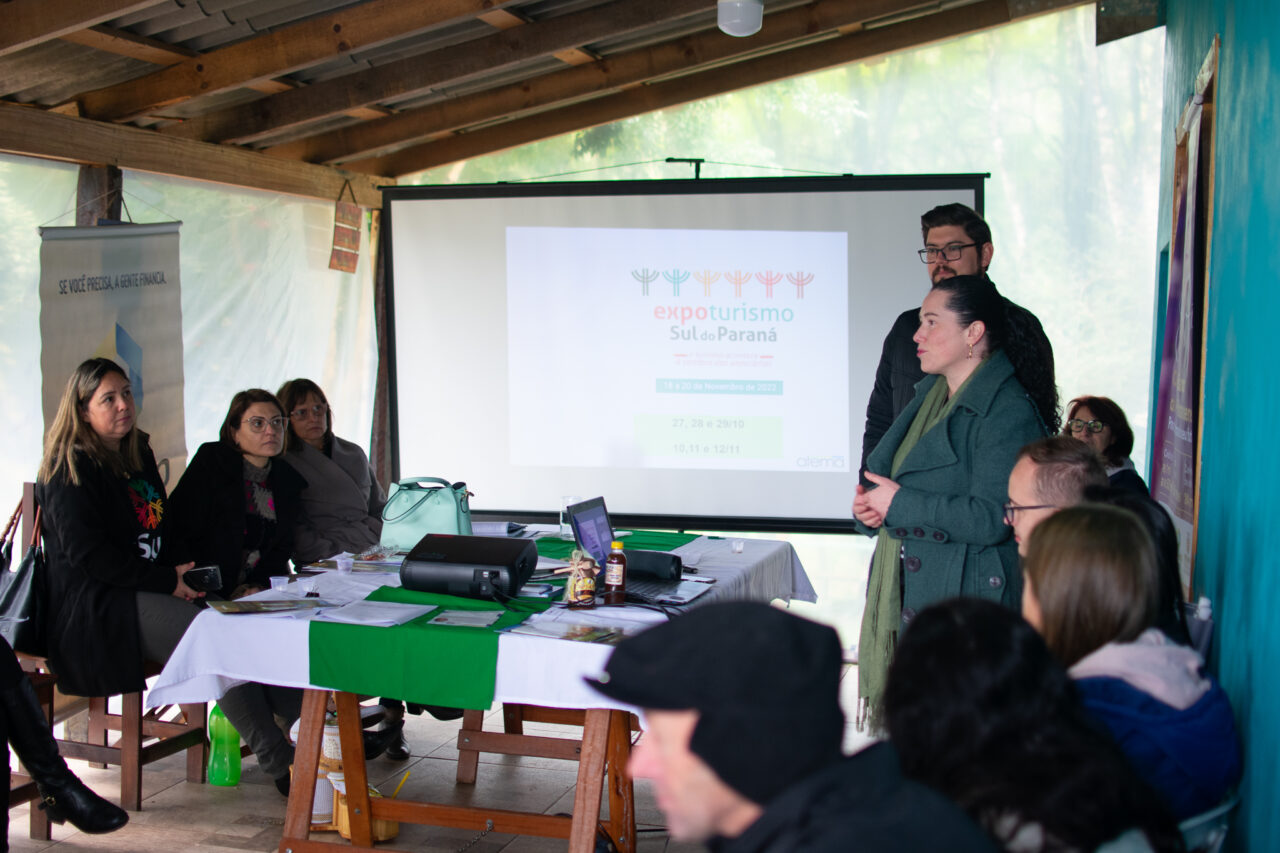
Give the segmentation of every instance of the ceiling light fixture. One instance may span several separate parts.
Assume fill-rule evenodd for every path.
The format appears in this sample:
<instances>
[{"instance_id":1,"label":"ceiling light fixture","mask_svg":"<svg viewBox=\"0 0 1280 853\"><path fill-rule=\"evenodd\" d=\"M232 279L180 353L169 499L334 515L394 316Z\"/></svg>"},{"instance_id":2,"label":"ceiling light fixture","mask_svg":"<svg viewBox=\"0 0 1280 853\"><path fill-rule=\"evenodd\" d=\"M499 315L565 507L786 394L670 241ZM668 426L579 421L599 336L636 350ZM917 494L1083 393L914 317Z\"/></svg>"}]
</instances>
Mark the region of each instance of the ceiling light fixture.
<instances>
[{"instance_id":1,"label":"ceiling light fixture","mask_svg":"<svg viewBox=\"0 0 1280 853\"><path fill-rule=\"evenodd\" d=\"M745 37L753 35L761 29L763 12L763 0L717 0L717 21L719 29L730 36Z\"/></svg>"}]
</instances>

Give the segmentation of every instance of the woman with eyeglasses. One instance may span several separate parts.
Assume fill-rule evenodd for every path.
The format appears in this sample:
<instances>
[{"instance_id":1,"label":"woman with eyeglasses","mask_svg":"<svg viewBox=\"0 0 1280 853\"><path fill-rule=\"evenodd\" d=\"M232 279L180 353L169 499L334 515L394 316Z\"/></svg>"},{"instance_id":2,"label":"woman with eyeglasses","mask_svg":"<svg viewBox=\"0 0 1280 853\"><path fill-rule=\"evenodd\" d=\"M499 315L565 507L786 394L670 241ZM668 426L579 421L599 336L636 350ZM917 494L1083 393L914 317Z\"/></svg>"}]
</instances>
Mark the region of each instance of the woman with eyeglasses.
<instances>
[{"instance_id":1,"label":"woman with eyeglasses","mask_svg":"<svg viewBox=\"0 0 1280 853\"><path fill-rule=\"evenodd\" d=\"M300 493L307 483L281 456L288 426L284 411L274 395L264 389L250 389L234 394L216 441L201 445L176 486L170 502L170 527L163 553L176 559L220 567L223 586L209 595L235 599L268 588L270 576L288 574ZM301 690L247 682L229 690L218 702L225 714L253 751L263 772L270 776L281 793L288 795L294 748L275 721L276 716L291 724L301 714Z\"/></svg>"},{"instance_id":2,"label":"woman with eyeglasses","mask_svg":"<svg viewBox=\"0 0 1280 853\"><path fill-rule=\"evenodd\" d=\"M916 385L916 394L869 455L866 476L872 487L857 486L852 512L862 532L877 536L859 645L859 689L864 705L875 727L887 669L899 634L918 611L931 604L955 596L983 597L1016 609L1022 587L1016 546L1003 519L1009 475L1021 446L1057 431L1059 417L1051 347L1036 317L1005 299L986 276L955 276L939 280L924 300L915 339L925 379Z\"/></svg>"},{"instance_id":3,"label":"woman with eyeglasses","mask_svg":"<svg viewBox=\"0 0 1280 853\"><path fill-rule=\"evenodd\" d=\"M1184 819L1215 807L1241 778L1241 754L1229 700L1219 684L1202 671L1203 661L1195 650L1172 642L1158 627L1161 611L1159 561L1150 535L1136 514L1118 507L1087 503L1059 511L1034 528L1024 564L1023 614L1073 678L1086 710L1106 726L1139 774L1161 794L1177 818Z\"/></svg>"},{"instance_id":4,"label":"woman with eyeglasses","mask_svg":"<svg viewBox=\"0 0 1280 853\"><path fill-rule=\"evenodd\" d=\"M1062 433L1083 441L1095 450L1104 463L1110 483L1114 487L1133 491L1147 496L1148 488L1129 457L1133 447L1134 436L1122 409L1112 399L1096 396L1083 396L1073 399L1068 406L1068 415Z\"/></svg>"},{"instance_id":5,"label":"woman with eyeglasses","mask_svg":"<svg viewBox=\"0 0 1280 853\"><path fill-rule=\"evenodd\" d=\"M235 393L216 441L201 445L173 492L171 501L172 545L174 557L195 561L200 565L216 564L221 568L222 588L214 592L225 598L236 598L268 588L270 576L289 574L301 493L308 483L281 457L288 429L288 420L276 397L264 389L251 389Z\"/></svg>"},{"instance_id":6,"label":"woman with eyeglasses","mask_svg":"<svg viewBox=\"0 0 1280 853\"><path fill-rule=\"evenodd\" d=\"M286 444L288 461L307 481L307 487L302 491L300 509L295 528L294 561L300 564L321 560L342 552L360 553L377 544L381 531L381 510L386 498L364 451L358 445L333 435L332 412L323 391L312 380L300 378L283 383L277 395L289 417Z\"/></svg>"}]
</instances>

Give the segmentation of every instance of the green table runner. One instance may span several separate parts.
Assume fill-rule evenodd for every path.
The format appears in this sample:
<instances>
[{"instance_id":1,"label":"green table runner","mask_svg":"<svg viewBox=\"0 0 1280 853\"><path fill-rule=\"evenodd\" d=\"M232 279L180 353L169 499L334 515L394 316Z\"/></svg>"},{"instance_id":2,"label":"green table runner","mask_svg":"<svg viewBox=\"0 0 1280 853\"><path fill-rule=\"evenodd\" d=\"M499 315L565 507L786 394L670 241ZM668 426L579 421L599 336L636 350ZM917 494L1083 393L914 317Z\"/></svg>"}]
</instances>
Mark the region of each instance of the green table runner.
<instances>
[{"instance_id":1,"label":"green table runner","mask_svg":"<svg viewBox=\"0 0 1280 853\"><path fill-rule=\"evenodd\" d=\"M637 530L622 540L626 549L643 550L670 551L696 539L699 535L661 531ZM577 546L573 540L563 540L553 536L535 540L539 555L552 559L568 560L572 552Z\"/></svg>"},{"instance_id":2,"label":"green table runner","mask_svg":"<svg viewBox=\"0 0 1280 853\"><path fill-rule=\"evenodd\" d=\"M426 625L438 610L396 627L361 626L316 620L311 623L309 634L310 683L349 692L459 708L488 709L493 703L499 630L522 622L532 613L546 610L551 601L535 599L519 599L521 610L511 611L496 603L440 594L415 592L389 586L373 591L366 600L432 605L445 609L504 611L496 623L488 628Z\"/></svg>"}]
</instances>

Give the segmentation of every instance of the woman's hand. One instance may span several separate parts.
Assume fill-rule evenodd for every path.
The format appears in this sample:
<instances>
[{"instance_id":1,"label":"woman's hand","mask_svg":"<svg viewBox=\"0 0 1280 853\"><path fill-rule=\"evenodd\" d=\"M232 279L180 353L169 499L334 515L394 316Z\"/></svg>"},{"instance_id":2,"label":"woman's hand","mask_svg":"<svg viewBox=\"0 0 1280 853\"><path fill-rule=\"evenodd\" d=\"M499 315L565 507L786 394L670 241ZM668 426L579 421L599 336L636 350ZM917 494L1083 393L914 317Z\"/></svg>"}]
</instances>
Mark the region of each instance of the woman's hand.
<instances>
[{"instance_id":1,"label":"woman's hand","mask_svg":"<svg viewBox=\"0 0 1280 853\"><path fill-rule=\"evenodd\" d=\"M869 501L869 491L859 483L856 487L855 497L852 508L852 515L862 524L870 528L879 528L883 523L883 516L871 508Z\"/></svg>"},{"instance_id":2,"label":"woman's hand","mask_svg":"<svg viewBox=\"0 0 1280 853\"><path fill-rule=\"evenodd\" d=\"M876 486L865 492L868 511L876 513L882 524L887 515L892 502L900 486L890 478L881 476L868 471L865 477Z\"/></svg>"},{"instance_id":3,"label":"woman's hand","mask_svg":"<svg viewBox=\"0 0 1280 853\"><path fill-rule=\"evenodd\" d=\"M186 585L183 579L184 574L195 566L195 562L189 562L174 567L177 575L177 583L173 595L189 602L194 601L195 599L204 597L205 592L198 592Z\"/></svg>"}]
</instances>

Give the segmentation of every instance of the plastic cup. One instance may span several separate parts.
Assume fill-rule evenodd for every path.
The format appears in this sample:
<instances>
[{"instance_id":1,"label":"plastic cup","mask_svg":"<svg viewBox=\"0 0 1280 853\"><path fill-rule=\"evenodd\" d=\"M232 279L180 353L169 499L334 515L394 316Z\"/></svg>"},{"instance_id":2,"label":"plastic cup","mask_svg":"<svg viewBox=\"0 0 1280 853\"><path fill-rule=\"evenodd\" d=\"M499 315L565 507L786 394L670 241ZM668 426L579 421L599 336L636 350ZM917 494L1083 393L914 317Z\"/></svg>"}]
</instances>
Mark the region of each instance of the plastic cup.
<instances>
[{"instance_id":1,"label":"plastic cup","mask_svg":"<svg viewBox=\"0 0 1280 853\"><path fill-rule=\"evenodd\" d=\"M274 591L285 591L289 583L290 579L288 576L272 576L270 579L271 589Z\"/></svg>"},{"instance_id":2,"label":"plastic cup","mask_svg":"<svg viewBox=\"0 0 1280 853\"><path fill-rule=\"evenodd\" d=\"M338 571L342 573L349 573L353 571L353 559L349 556L341 556L336 558L336 563Z\"/></svg>"},{"instance_id":3,"label":"plastic cup","mask_svg":"<svg viewBox=\"0 0 1280 853\"><path fill-rule=\"evenodd\" d=\"M730 548L732 553L736 554L740 554L743 552L745 543L743 539L734 539L730 541Z\"/></svg>"},{"instance_id":4,"label":"plastic cup","mask_svg":"<svg viewBox=\"0 0 1280 853\"><path fill-rule=\"evenodd\" d=\"M561 506L559 516L559 537L562 539L573 539L574 537L568 507L574 504L581 502L582 498L576 495L567 495L561 497Z\"/></svg>"},{"instance_id":5,"label":"plastic cup","mask_svg":"<svg viewBox=\"0 0 1280 853\"><path fill-rule=\"evenodd\" d=\"M317 579L313 577L307 577L298 579L298 585L301 591L305 595L309 595L317 591Z\"/></svg>"}]
</instances>

